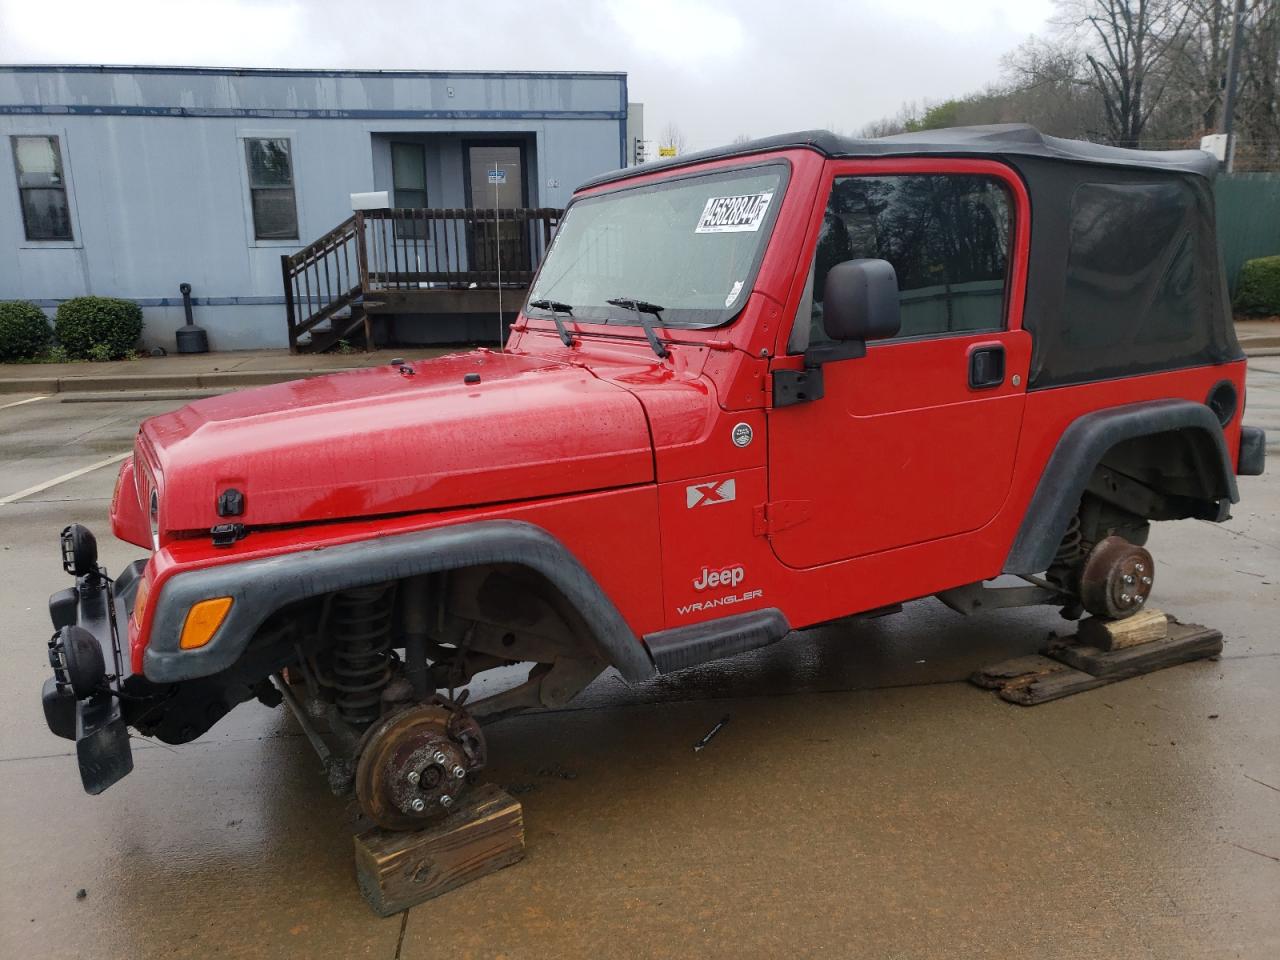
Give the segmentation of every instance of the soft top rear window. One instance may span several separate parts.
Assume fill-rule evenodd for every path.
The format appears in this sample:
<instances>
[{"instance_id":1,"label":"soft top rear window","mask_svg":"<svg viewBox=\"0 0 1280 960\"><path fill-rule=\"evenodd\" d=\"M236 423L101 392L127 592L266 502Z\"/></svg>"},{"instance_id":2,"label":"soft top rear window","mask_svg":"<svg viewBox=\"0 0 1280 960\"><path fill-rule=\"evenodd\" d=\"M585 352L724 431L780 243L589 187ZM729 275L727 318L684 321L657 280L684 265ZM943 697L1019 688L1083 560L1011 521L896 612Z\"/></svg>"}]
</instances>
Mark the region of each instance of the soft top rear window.
<instances>
[{"instance_id":1,"label":"soft top rear window","mask_svg":"<svg viewBox=\"0 0 1280 960\"><path fill-rule=\"evenodd\" d=\"M570 306L575 320L635 323L633 311L610 303L609 299L640 301L658 308L661 326L693 328L715 327L731 320L745 305L780 206L789 172L788 164L777 161L702 174L690 174L583 198L570 205L531 290L529 300Z\"/></svg>"}]
</instances>

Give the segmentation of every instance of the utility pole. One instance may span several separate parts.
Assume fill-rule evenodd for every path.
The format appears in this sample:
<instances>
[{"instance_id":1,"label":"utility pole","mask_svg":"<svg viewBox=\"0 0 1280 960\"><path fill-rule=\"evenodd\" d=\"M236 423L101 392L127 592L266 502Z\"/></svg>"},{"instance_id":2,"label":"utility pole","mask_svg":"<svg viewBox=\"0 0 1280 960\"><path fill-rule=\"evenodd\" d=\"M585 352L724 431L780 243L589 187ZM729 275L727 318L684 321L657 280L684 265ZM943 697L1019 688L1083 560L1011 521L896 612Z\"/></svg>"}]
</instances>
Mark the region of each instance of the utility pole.
<instances>
[{"instance_id":1,"label":"utility pole","mask_svg":"<svg viewBox=\"0 0 1280 960\"><path fill-rule=\"evenodd\" d=\"M1241 42L1246 0L1237 0L1236 5L1233 31L1227 66L1227 86L1223 112L1222 133L1226 135L1226 173L1232 173L1235 150L1235 143L1232 131L1237 85Z\"/></svg>"}]
</instances>

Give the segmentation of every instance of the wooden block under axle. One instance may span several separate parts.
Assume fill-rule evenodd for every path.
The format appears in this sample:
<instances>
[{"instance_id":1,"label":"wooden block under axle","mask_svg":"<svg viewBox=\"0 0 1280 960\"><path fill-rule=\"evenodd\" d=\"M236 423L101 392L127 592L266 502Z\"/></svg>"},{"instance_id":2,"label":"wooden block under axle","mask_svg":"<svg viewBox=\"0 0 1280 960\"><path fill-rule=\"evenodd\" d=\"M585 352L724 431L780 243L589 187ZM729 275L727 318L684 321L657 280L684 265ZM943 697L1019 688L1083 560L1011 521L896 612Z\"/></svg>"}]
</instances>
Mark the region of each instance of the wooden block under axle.
<instances>
[{"instance_id":1,"label":"wooden block under axle","mask_svg":"<svg viewBox=\"0 0 1280 960\"><path fill-rule=\"evenodd\" d=\"M1192 660L1215 656L1221 653L1223 642L1222 632L1194 624L1182 624L1172 620L1168 625L1168 635L1165 639L1152 641L1139 645L1108 651L1083 643L1059 643L1049 647L1048 655L1073 667L1108 682L1150 672Z\"/></svg>"},{"instance_id":2,"label":"wooden block under axle","mask_svg":"<svg viewBox=\"0 0 1280 960\"><path fill-rule=\"evenodd\" d=\"M389 916L521 860L524 855L522 805L494 784L486 784L476 787L446 819L419 831L401 832L372 828L354 836L357 882L362 894L379 916Z\"/></svg>"},{"instance_id":3,"label":"wooden block under axle","mask_svg":"<svg viewBox=\"0 0 1280 960\"><path fill-rule=\"evenodd\" d=\"M1118 621L1094 616L1084 620L1078 625L1077 636L1080 643L1106 651L1116 650L1164 639L1168 634L1168 616L1158 609L1146 609Z\"/></svg>"}]
</instances>

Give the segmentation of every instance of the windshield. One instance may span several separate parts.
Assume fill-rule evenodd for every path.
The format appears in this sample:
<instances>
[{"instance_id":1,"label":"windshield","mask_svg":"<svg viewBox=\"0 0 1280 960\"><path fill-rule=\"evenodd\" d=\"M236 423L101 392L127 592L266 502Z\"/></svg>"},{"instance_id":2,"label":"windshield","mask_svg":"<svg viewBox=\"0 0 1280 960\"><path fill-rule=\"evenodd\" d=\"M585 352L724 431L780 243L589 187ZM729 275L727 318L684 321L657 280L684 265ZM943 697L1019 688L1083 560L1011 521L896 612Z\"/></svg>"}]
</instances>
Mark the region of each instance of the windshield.
<instances>
[{"instance_id":1,"label":"windshield","mask_svg":"<svg viewBox=\"0 0 1280 960\"><path fill-rule=\"evenodd\" d=\"M570 205L530 293L529 302L543 301L571 307L576 320L638 324L635 311L607 303L611 300L640 301L659 308L658 323L665 327L709 327L728 322L744 305L781 201L788 167L777 162L744 169L683 177L582 199Z\"/></svg>"}]
</instances>

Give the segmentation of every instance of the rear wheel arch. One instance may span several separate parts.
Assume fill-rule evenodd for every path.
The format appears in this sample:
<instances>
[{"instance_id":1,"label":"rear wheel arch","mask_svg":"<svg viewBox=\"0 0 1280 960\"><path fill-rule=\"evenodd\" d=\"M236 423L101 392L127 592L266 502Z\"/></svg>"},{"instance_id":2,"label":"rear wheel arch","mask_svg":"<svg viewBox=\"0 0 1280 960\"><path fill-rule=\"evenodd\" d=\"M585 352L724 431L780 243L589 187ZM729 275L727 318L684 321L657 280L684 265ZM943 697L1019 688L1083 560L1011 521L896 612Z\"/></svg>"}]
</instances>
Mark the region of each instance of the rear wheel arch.
<instances>
[{"instance_id":1,"label":"rear wheel arch","mask_svg":"<svg viewBox=\"0 0 1280 960\"><path fill-rule=\"evenodd\" d=\"M1037 574L1047 569L1086 496L1108 502L1140 519L1171 519L1194 516L1217 520L1224 518L1223 504L1238 501L1236 480L1220 422L1207 405L1185 400L1163 400L1123 405L1087 414L1073 421L1063 433L1040 478L1002 570L1012 574Z\"/></svg>"}]
</instances>

